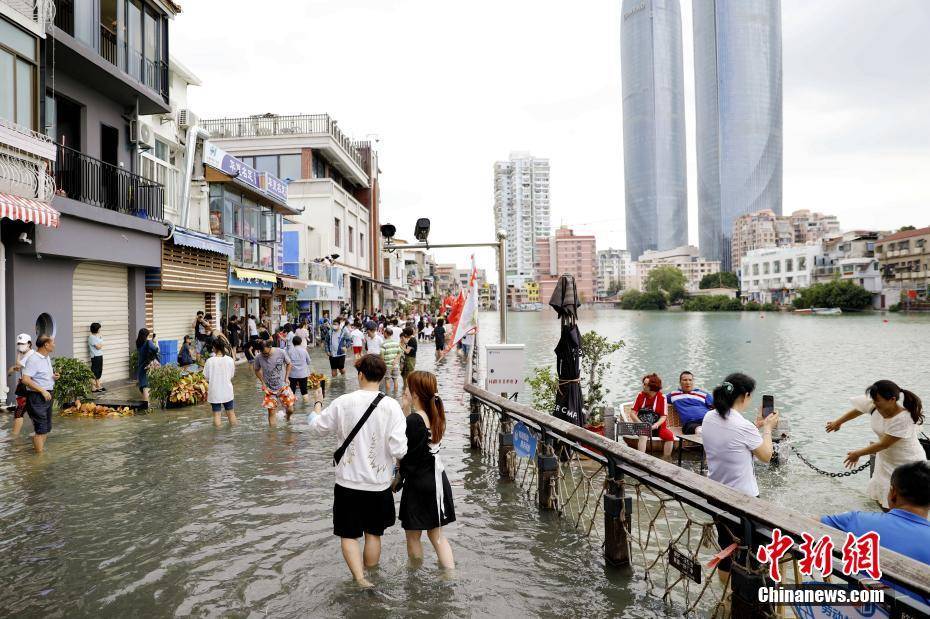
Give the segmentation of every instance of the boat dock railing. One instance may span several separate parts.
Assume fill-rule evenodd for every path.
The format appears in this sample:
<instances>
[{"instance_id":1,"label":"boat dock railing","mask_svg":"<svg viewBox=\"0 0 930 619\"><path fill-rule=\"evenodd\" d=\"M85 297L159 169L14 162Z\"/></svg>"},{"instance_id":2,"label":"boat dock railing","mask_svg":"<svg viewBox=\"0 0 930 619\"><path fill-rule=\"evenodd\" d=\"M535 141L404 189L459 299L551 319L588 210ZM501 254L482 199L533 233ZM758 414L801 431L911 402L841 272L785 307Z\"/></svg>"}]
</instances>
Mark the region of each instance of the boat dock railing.
<instances>
[{"instance_id":1,"label":"boat dock railing","mask_svg":"<svg viewBox=\"0 0 930 619\"><path fill-rule=\"evenodd\" d=\"M464 389L470 396L470 444L505 482L519 483L529 507L558 512L560 526L567 526L603 544L605 564L629 571L632 578L644 581L651 592L677 612L717 616L782 616L795 614L788 606L774 607L758 602L756 593L760 585L770 586L767 567L745 559L735 560L726 588L708 564L720 551L714 522L726 527L739 544L744 557L772 541L774 528L794 539L795 544L779 563L782 587L805 582L826 582L858 588L874 588L878 583L856 575L842 574L845 535L809 516L736 491L688 469L651 456L513 400L492 393L480 387L477 341L467 365ZM880 553L882 578L930 600L930 567L884 548ZM804 532L817 540L826 534L833 542L833 572L826 578L806 576L800 572L800 546ZM883 605L893 617L930 617L930 607L892 588L885 588ZM728 589L747 594L728 594Z\"/></svg>"}]
</instances>

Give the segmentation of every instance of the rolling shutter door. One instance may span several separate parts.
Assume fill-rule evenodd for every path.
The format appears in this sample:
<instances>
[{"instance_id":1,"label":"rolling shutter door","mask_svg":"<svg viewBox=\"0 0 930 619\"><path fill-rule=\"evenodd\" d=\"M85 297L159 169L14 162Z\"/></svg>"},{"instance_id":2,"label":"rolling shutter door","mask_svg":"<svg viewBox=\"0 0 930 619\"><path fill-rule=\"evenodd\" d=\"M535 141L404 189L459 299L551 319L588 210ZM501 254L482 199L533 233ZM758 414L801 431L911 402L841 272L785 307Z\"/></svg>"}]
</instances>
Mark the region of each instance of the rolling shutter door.
<instances>
[{"instance_id":1,"label":"rolling shutter door","mask_svg":"<svg viewBox=\"0 0 930 619\"><path fill-rule=\"evenodd\" d=\"M153 291L153 320L154 330L159 341L176 340L179 348L184 335L193 335L192 325L197 311L204 311L205 307L204 292L183 292L157 290Z\"/></svg>"},{"instance_id":2,"label":"rolling shutter door","mask_svg":"<svg viewBox=\"0 0 930 619\"><path fill-rule=\"evenodd\" d=\"M101 334L104 339L104 357L102 382L127 379L129 375L129 356L130 352L128 275L126 267L93 263L81 263L76 267L73 277L73 357L89 363L87 339L90 334L89 326L93 321L102 324Z\"/></svg>"}]
</instances>

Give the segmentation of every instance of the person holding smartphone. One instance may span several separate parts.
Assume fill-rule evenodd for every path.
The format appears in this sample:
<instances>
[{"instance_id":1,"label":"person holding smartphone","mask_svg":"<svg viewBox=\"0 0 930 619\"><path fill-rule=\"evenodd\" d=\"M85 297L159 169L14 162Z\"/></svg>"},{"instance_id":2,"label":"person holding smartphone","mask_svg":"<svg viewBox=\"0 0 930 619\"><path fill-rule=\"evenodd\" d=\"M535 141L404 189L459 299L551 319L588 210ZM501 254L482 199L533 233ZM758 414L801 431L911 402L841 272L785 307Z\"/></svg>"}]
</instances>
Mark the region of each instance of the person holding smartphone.
<instances>
[{"instance_id":1,"label":"person holding smartphone","mask_svg":"<svg viewBox=\"0 0 930 619\"><path fill-rule=\"evenodd\" d=\"M670 459L675 439L673 435L666 425L667 413L667 401L662 391L662 380L657 374L653 373L643 377L642 382L643 390L637 395L632 408L632 417L634 422L651 424L651 436L659 436L663 441L663 458ZM638 440L637 449L642 452L646 451L648 436L640 436Z\"/></svg>"},{"instance_id":2,"label":"person holding smartphone","mask_svg":"<svg viewBox=\"0 0 930 619\"><path fill-rule=\"evenodd\" d=\"M156 341L156 337L155 333L151 332L146 328L141 328L138 333L136 343L138 355L138 366L137 375L138 387L145 402L149 402L148 372L149 365L158 359L159 351Z\"/></svg>"},{"instance_id":3,"label":"person holding smartphone","mask_svg":"<svg viewBox=\"0 0 930 619\"><path fill-rule=\"evenodd\" d=\"M772 433L778 422L777 410L764 417L761 408L754 423L747 420L742 414L749 409L756 382L750 376L740 373L731 373L713 392L714 408L704 416L702 433L708 469L708 477L749 496L758 497L759 491L753 465L753 458L769 463L774 453ZM718 541L722 550L734 542L734 536L726 524L717 522ZM731 567L731 557L726 557L717 565L722 580L727 577Z\"/></svg>"}]
</instances>

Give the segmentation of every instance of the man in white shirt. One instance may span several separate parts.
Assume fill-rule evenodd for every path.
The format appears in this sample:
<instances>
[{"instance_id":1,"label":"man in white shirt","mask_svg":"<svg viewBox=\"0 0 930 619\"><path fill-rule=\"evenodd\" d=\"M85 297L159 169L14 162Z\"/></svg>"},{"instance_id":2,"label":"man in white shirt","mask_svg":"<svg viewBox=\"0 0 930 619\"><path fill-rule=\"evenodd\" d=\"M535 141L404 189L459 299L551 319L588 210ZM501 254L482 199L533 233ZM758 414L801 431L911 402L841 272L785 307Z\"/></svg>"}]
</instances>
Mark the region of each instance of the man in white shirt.
<instances>
[{"instance_id":1,"label":"man in white shirt","mask_svg":"<svg viewBox=\"0 0 930 619\"><path fill-rule=\"evenodd\" d=\"M54 339L49 336L43 335L36 338L36 351L25 360L22 372L22 382L28 389L26 404L26 409L34 426L33 444L36 452L41 453L44 449L46 438L52 427L52 416L53 394L55 382L60 376L54 372L50 356L55 347Z\"/></svg>"},{"instance_id":2,"label":"man in white shirt","mask_svg":"<svg viewBox=\"0 0 930 619\"><path fill-rule=\"evenodd\" d=\"M382 347L384 340L383 336L377 332L376 328L372 325L370 325L365 336L365 343L367 354L379 355L380 357Z\"/></svg>"},{"instance_id":3,"label":"man in white shirt","mask_svg":"<svg viewBox=\"0 0 930 619\"><path fill-rule=\"evenodd\" d=\"M396 400L383 396L378 389L386 371L385 362L378 356L368 354L356 364L360 389L337 398L323 411L322 401L317 401L309 418L310 433L316 436L335 435L338 444L342 445L376 399L380 398L375 408L341 455L336 466L333 510L334 534L340 537L343 556L356 582L363 587L372 586L365 576L364 569L378 566L381 550L381 537L386 529L395 523L396 515L391 487L395 462L407 453L406 421L401 408ZM365 541L363 553L358 540L364 533Z\"/></svg>"}]
</instances>

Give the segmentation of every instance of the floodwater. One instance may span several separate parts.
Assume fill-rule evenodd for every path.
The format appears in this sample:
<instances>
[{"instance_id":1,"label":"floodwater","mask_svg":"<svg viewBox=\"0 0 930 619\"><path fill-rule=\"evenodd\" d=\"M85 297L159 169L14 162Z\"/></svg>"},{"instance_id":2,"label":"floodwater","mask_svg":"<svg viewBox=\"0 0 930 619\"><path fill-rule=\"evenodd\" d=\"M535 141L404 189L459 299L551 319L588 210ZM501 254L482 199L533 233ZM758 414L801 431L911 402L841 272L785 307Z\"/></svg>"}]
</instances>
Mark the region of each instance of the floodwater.
<instances>
[{"instance_id":1,"label":"floodwater","mask_svg":"<svg viewBox=\"0 0 930 619\"><path fill-rule=\"evenodd\" d=\"M402 531L397 526L387 532L375 594L360 591L350 580L331 529L333 439L311 439L301 404L292 422L269 430L254 379L242 364L236 379L239 427L214 429L206 406L107 420L56 418L45 456L33 456L27 430L18 438L9 437L10 415L0 421L0 616L140 616L329 617L666 616L667 610L647 594L641 581L604 567L599 544L585 539L527 502L515 485L498 483L496 470L467 448L467 419L461 387L465 363L450 356L437 369L450 418L442 455L453 487L458 522L447 529L459 567L451 577L440 573L427 543L425 564L416 570L407 565ZM615 356L610 383L617 403L630 398L641 374L654 370L667 379L689 368L702 386L711 386L730 370L744 370L759 379L759 393L775 393L778 408L791 420L795 444L824 469L840 470L843 453L869 440L867 424L861 422L827 437L822 423L844 412L846 400L877 378L889 377L922 395L930 395L930 317L878 316L809 317L749 314L678 314L601 310L581 312L580 326L627 342ZM865 474L835 482L815 475L795 459L778 472L759 467L762 497L805 512L870 507L864 495ZM526 341L530 365L548 364L559 330L551 312L511 314L510 341ZM496 316L482 315L482 341L496 341ZM328 397L355 387L354 377L332 381ZM428 345L422 346L418 368L434 369Z\"/></svg>"}]
</instances>

